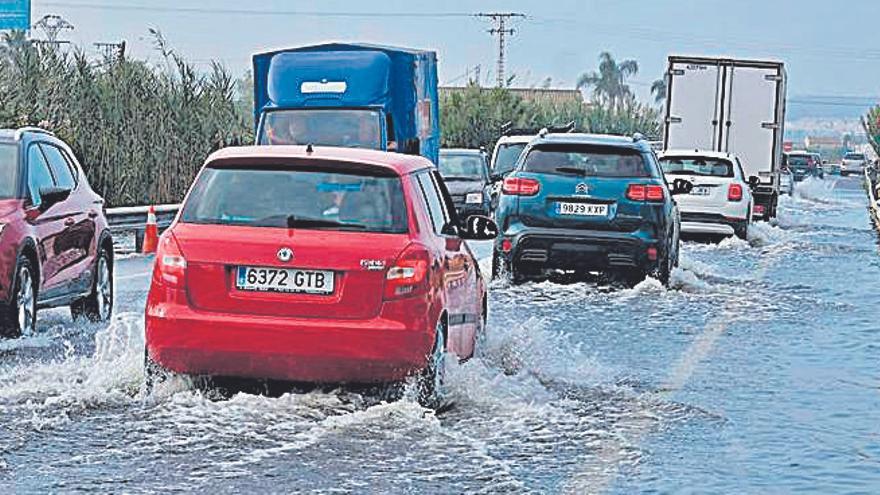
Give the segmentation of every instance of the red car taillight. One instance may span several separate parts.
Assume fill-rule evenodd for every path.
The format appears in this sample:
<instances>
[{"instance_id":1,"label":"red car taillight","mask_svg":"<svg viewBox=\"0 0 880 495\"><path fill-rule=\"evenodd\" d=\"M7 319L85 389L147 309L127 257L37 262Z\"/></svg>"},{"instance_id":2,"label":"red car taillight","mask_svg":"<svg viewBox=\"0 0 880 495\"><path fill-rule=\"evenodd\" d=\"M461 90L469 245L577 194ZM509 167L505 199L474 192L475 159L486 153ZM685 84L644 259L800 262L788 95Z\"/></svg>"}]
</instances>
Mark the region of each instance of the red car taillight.
<instances>
[{"instance_id":1,"label":"red car taillight","mask_svg":"<svg viewBox=\"0 0 880 495\"><path fill-rule=\"evenodd\" d=\"M737 202L742 200L743 196L743 187L739 184L730 184L728 190L728 200L733 202Z\"/></svg>"},{"instance_id":2,"label":"red car taillight","mask_svg":"<svg viewBox=\"0 0 880 495\"><path fill-rule=\"evenodd\" d=\"M183 285L187 263L173 235L169 232L160 238L159 244L157 250L154 275L158 282L169 287L179 287Z\"/></svg>"},{"instance_id":3,"label":"red car taillight","mask_svg":"<svg viewBox=\"0 0 880 495\"><path fill-rule=\"evenodd\" d=\"M427 293L429 288L429 281L430 255L424 247L418 246L411 246L404 251L387 271L385 280L384 295L385 300L401 299Z\"/></svg>"},{"instance_id":4,"label":"red car taillight","mask_svg":"<svg viewBox=\"0 0 880 495\"><path fill-rule=\"evenodd\" d=\"M509 177L504 180L502 188L502 192L507 195L528 196L536 195L540 190L540 182L534 179L513 177Z\"/></svg>"},{"instance_id":5,"label":"red car taillight","mask_svg":"<svg viewBox=\"0 0 880 495\"><path fill-rule=\"evenodd\" d=\"M634 184L629 184L626 193L627 200L636 201L640 201L663 202L665 195L663 187L658 185Z\"/></svg>"}]
</instances>

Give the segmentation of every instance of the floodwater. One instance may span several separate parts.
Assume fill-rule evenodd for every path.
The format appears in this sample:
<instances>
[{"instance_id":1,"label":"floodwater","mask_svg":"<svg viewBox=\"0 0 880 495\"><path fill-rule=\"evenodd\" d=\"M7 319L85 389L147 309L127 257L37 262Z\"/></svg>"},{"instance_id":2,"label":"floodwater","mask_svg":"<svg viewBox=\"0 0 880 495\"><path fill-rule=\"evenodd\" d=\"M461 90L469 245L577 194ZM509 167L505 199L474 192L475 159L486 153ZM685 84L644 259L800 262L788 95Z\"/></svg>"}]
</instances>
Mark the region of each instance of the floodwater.
<instances>
[{"instance_id":1,"label":"floodwater","mask_svg":"<svg viewBox=\"0 0 880 495\"><path fill-rule=\"evenodd\" d=\"M451 367L449 377L453 406L437 415L409 399L387 404L351 391L317 391L268 397L241 392L222 400L193 389L182 379L165 384L149 396L143 394L143 306L150 260L134 258L119 262L117 315L111 325L73 325L63 310L43 312L40 336L0 343L0 485L5 493L93 491L137 493L179 491L221 493L503 493L766 492L873 493L880 491L880 318L880 261L877 236L870 226L864 190L856 179L831 179L800 183L794 197L784 199L776 223L755 225L747 241L733 239L714 244L687 242L670 290L651 279L631 289L610 290L589 283L508 285L497 281L491 287L488 347L484 357ZM489 254L485 244L475 247L484 258Z\"/></svg>"}]
</instances>

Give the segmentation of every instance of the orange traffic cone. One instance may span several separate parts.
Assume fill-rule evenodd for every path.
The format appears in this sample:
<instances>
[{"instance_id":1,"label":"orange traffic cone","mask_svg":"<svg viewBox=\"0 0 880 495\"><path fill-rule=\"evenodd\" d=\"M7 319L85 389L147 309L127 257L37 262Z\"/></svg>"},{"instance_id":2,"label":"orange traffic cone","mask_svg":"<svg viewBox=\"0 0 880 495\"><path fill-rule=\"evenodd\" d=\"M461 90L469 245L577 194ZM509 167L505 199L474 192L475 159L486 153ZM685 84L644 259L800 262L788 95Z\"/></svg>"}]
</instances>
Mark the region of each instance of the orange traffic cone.
<instances>
[{"instance_id":1,"label":"orange traffic cone","mask_svg":"<svg viewBox=\"0 0 880 495\"><path fill-rule=\"evenodd\" d=\"M150 206L148 211L142 250L142 254L155 253L158 245L158 233L156 215L154 206Z\"/></svg>"}]
</instances>

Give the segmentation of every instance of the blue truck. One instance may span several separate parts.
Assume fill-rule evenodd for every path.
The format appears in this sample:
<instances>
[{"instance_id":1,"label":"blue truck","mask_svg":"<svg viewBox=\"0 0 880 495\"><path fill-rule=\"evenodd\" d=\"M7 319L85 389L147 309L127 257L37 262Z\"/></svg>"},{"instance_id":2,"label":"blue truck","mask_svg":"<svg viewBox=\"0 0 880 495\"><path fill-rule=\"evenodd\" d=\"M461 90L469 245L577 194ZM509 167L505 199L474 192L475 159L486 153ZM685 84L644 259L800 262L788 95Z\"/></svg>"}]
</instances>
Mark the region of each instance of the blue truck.
<instances>
[{"instance_id":1,"label":"blue truck","mask_svg":"<svg viewBox=\"0 0 880 495\"><path fill-rule=\"evenodd\" d=\"M439 126L437 66L436 52L365 44L332 43L260 53L253 56L255 137L257 144L301 144L369 148L424 156L436 164L439 158L440 133Z\"/></svg>"}]
</instances>

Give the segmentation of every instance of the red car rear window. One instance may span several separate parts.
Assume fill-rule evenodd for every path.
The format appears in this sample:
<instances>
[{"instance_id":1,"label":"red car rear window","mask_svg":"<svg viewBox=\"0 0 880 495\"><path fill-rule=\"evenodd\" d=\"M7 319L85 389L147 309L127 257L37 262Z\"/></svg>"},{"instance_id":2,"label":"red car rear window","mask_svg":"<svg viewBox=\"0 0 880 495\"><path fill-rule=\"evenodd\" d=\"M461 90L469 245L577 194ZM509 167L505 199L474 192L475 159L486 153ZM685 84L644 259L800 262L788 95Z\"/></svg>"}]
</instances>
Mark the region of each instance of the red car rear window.
<instances>
[{"instance_id":1,"label":"red car rear window","mask_svg":"<svg viewBox=\"0 0 880 495\"><path fill-rule=\"evenodd\" d=\"M181 221L187 223L238 225L258 227L271 227L390 233L403 233L407 231L407 215L400 177L374 176L352 172L329 171L318 169L303 170L273 167L259 168L236 168L226 166L222 168L207 168L199 177L183 209Z\"/></svg>"}]
</instances>

